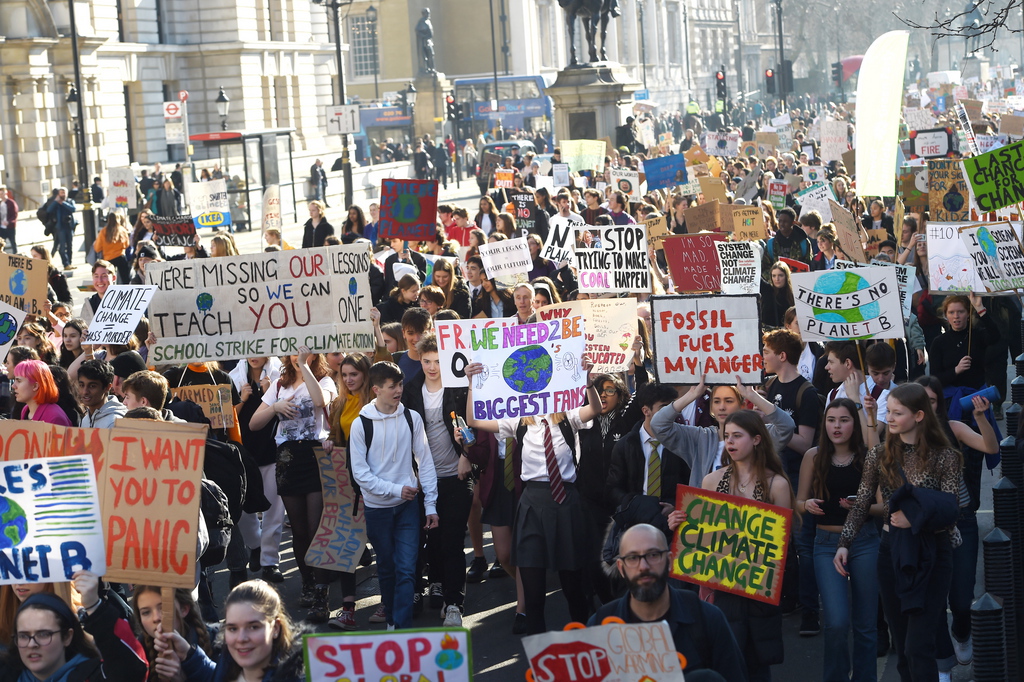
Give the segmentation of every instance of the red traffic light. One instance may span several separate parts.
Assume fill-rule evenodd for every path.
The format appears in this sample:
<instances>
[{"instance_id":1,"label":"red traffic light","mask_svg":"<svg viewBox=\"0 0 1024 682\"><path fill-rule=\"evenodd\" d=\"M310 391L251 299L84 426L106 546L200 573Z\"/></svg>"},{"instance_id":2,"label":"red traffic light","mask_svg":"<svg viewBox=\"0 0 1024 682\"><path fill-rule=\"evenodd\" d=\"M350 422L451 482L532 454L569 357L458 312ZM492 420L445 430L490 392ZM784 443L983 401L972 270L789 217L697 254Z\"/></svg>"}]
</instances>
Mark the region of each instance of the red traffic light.
<instances>
[{"instance_id":1,"label":"red traffic light","mask_svg":"<svg viewBox=\"0 0 1024 682\"><path fill-rule=\"evenodd\" d=\"M454 104L455 100L454 96L450 95L446 95L446 103L449 105Z\"/></svg>"},{"instance_id":2,"label":"red traffic light","mask_svg":"<svg viewBox=\"0 0 1024 682\"><path fill-rule=\"evenodd\" d=\"M721 81L725 79L725 73L722 71L717 71L715 75L716 79Z\"/></svg>"},{"instance_id":3,"label":"red traffic light","mask_svg":"<svg viewBox=\"0 0 1024 682\"><path fill-rule=\"evenodd\" d=\"M765 77L770 78L774 77L774 70L769 68L765 72Z\"/></svg>"}]
</instances>

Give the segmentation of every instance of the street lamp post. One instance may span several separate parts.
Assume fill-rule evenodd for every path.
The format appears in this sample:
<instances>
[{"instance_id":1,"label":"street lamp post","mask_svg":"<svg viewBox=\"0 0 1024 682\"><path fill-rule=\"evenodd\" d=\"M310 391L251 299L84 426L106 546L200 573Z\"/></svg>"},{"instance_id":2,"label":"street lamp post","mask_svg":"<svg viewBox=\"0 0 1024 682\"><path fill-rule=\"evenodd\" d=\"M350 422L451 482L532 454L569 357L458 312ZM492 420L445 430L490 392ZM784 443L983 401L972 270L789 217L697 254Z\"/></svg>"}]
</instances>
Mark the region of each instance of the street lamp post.
<instances>
[{"instance_id":1,"label":"street lamp post","mask_svg":"<svg viewBox=\"0 0 1024 682\"><path fill-rule=\"evenodd\" d=\"M352 0L313 0L314 4L321 4L332 10L333 26L335 34L335 42L338 76L338 104L344 105L346 101L345 88L344 65L342 55L342 44L340 14L341 7L351 5ZM342 134L342 166L344 189L344 201L346 207L353 205L353 182L351 162L349 151L349 138L348 134Z\"/></svg>"},{"instance_id":2,"label":"street lamp post","mask_svg":"<svg viewBox=\"0 0 1024 682\"><path fill-rule=\"evenodd\" d=\"M77 167L80 190L85 199L82 204L84 240L83 249L90 249L95 239L95 217L92 211L91 192L89 180L85 130L84 108L82 100L82 83L74 0L68 0L73 63L75 83L67 97L69 113L73 121L77 156Z\"/></svg>"},{"instance_id":3,"label":"street lamp post","mask_svg":"<svg viewBox=\"0 0 1024 682\"><path fill-rule=\"evenodd\" d=\"M371 4L366 11L366 20L369 26L371 34L373 38L373 60L375 100L379 100L379 89L378 80L379 74L378 51L379 50L377 28L378 10Z\"/></svg>"},{"instance_id":4,"label":"street lamp post","mask_svg":"<svg viewBox=\"0 0 1024 682\"><path fill-rule=\"evenodd\" d=\"M640 38L641 42L641 52L642 70L644 90L648 89L647 80L647 66L644 23L645 13L644 0L637 0L638 17Z\"/></svg>"},{"instance_id":5,"label":"street lamp post","mask_svg":"<svg viewBox=\"0 0 1024 682\"><path fill-rule=\"evenodd\" d=\"M219 91L219 95L215 101L218 114L221 119L221 129L226 131L228 127L227 123L227 119L230 105L230 101L222 85Z\"/></svg>"},{"instance_id":6,"label":"street lamp post","mask_svg":"<svg viewBox=\"0 0 1024 682\"><path fill-rule=\"evenodd\" d=\"M786 103L787 89L791 84L787 83L787 71L785 66L784 53L784 40L782 18L782 0L773 0L776 11L776 20L778 39L779 65L779 70L781 74L779 81L779 92L782 104L783 112L786 108Z\"/></svg>"},{"instance_id":7,"label":"street lamp post","mask_svg":"<svg viewBox=\"0 0 1024 682\"><path fill-rule=\"evenodd\" d=\"M686 67L687 91L687 95L688 101L693 99L691 76L691 61L689 32L688 12L689 0L684 0L682 8L683 12L684 31Z\"/></svg>"}]
</instances>

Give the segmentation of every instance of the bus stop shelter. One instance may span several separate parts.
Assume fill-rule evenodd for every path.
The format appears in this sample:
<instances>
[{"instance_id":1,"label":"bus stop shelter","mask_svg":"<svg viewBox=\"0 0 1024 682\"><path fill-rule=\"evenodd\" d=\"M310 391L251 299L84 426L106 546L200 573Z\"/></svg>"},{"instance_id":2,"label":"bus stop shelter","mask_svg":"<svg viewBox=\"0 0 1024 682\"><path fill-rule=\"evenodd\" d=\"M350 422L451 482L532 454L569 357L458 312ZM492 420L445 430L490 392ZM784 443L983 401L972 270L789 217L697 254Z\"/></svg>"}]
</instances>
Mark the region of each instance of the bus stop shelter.
<instances>
[{"instance_id":1,"label":"bus stop shelter","mask_svg":"<svg viewBox=\"0 0 1024 682\"><path fill-rule=\"evenodd\" d=\"M199 168L208 168L215 176L218 167L226 182L232 222L238 229L252 229L252 225L262 228L262 208L264 191L271 185L279 185L281 218L284 225L296 222L296 201L299 196L305 201L304 192L297 192L293 169L293 145L291 134L295 128L266 129L268 130L218 131L189 135L191 143L199 143L192 161ZM304 177L298 182L305 183Z\"/></svg>"}]
</instances>

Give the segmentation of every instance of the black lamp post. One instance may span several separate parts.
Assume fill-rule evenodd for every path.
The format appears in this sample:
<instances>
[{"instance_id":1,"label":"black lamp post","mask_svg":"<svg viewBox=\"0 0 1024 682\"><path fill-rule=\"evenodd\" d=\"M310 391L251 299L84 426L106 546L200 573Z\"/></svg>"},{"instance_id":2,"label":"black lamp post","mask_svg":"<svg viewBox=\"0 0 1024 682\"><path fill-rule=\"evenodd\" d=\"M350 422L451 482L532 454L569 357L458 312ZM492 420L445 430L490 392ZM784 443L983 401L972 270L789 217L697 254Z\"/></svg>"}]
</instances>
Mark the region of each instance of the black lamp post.
<instances>
[{"instance_id":1,"label":"black lamp post","mask_svg":"<svg viewBox=\"0 0 1024 682\"><path fill-rule=\"evenodd\" d=\"M637 0L638 20L641 45L641 53L642 69L644 90L646 91L648 87L647 82L647 60L645 38L645 30L644 26L645 20L645 7L644 0Z\"/></svg>"},{"instance_id":2,"label":"black lamp post","mask_svg":"<svg viewBox=\"0 0 1024 682\"><path fill-rule=\"evenodd\" d=\"M338 104L342 105L346 104L344 66L342 55L342 44L340 14L341 8L352 4L352 0L312 0L314 4L320 4L332 10L333 27L335 34L335 42L338 76ZM353 205L353 182L351 161L349 153L349 138L348 134L342 134L342 166L344 189L344 201L346 207Z\"/></svg>"},{"instance_id":3,"label":"black lamp post","mask_svg":"<svg viewBox=\"0 0 1024 682\"><path fill-rule=\"evenodd\" d=\"M228 127L227 120L230 104L230 100L226 94L226 93L222 85L219 91L219 95L215 101L218 114L221 119L221 129L226 131Z\"/></svg>"},{"instance_id":4,"label":"black lamp post","mask_svg":"<svg viewBox=\"0 0 1024 682\"><path fill-rule=\"evenodd\" d=\"M368 24L370 32L373 38L373 59L374 81L375 100L379 100L379 89L378 80L379 72L378 51L377 28L378 10L371 4L366 11L365 17Z\"/></svg>"},{"instance_id":5,"label":"black lamp post","mask_svg":"<svg viewBox=\"0 0 1024 682\"><path fill-rule=\"evenodd\" d=\"M413 83L409 82L403 92L409 110L410 126L412 134L411 138L415 139L416 135L415 130L415 113L414 113L417 96L417 91Z\"/></svg>"},{"instance_id":6,"label":"black lamp post","mask_svg":"<svg viewBox=\"0 0 1024 682\"><path fill-rule=\"evenodd\" d=\"M72 55L75 80L66 100L71 118L74 123L75 142L77 149L77 167L80 190L84 198L82 202L84 239L83 250L90 248L96 236L95 223L91 202L92 198L89 179L85 131L84 110L80 95L82 88L80 62L74 0L68 0Z\"/></svg>"}]
</instances>

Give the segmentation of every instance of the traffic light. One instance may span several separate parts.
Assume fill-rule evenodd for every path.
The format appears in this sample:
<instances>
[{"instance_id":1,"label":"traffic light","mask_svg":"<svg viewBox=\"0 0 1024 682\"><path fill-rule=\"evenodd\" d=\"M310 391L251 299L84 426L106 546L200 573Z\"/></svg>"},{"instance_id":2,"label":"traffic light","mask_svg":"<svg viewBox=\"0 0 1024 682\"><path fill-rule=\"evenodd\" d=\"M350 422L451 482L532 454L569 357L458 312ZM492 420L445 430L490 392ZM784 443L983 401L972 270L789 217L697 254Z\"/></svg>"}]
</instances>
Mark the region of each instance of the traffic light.
<instances>
[{"instance_id":1,"label":"traffic light","mask_svg":"<svg viewBox=\"0 0 1024 682\"><path fill-rule=\"evenodd\" d=\"M792 60L783 60L780 70L781 74L781 84L780 93L785 94L794 92L793 87L793 77Z\"/></svg>"},{"instance_id":2,"label":"traffic light","mask_svg":"<svg viewBox=\"0 0 1024 682\"><path fill-rule=\"evenodd\" d=\"M398 92L396 104L402 111L404 116L408 116L410 112L409 105L405 90L403 90Z\"/></svg>"},{"instance_id":3,"label":"traffic light","mask_svg":"<svg viewBox=\"0 0 1024 682\"><path fill-rule=\"evenodd\" d=\"M769 94L775 94L776 90L775 73L774 69L769 68L765 70L766 88L766 92Z\"/></svg>"},{"instance_id":4,"label":"traffic light","mask_svg":"<svg viewBox=\"0 0 1024 682\"><path fill-rule=\"evenodd\" d=\"M454 121L457 117L457 112L456 114L458 108L453 95L450 94L446 96L446 101L447 119L450 121Z\"/></svg>"},{"instance_id":5,"label":"traffic light","mask_svg":"<svg viewBox=\"0 0 1024 682\"><path fill-rule=\"evenodd\" d=\"M720 100L727 100L727 90L726 75L724 71L719 70L715 72L716 90L716 97Z\"/></svg>"},{"instance_id":6,"label":"traffic light","mask_svg":"<svg viewBox=\"0 0 1024 682\"><path fill-rule=\"evenodd\" d=\"M832 64L832 78L833 82L836 87L840 87L842 84L842 78L843 66L841 62L836 62Z\"/></svg>"}]
</instances>

